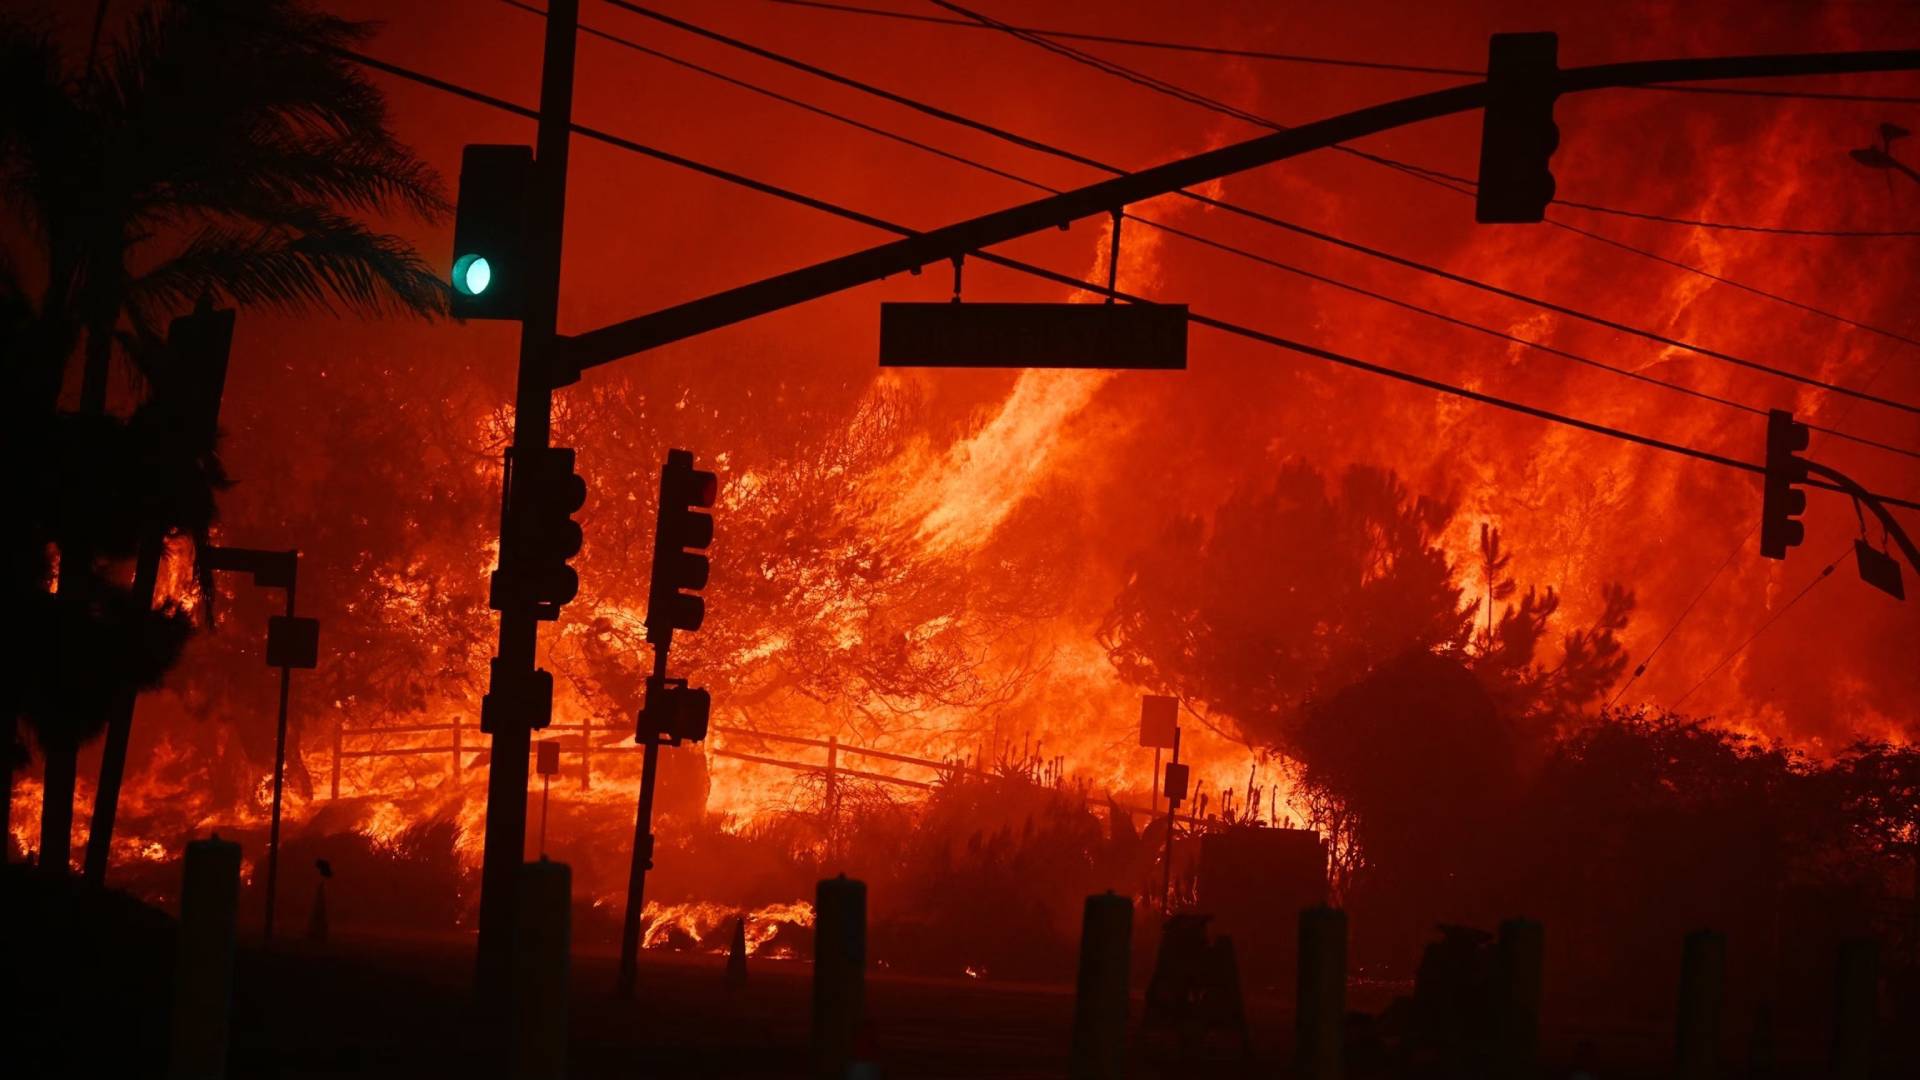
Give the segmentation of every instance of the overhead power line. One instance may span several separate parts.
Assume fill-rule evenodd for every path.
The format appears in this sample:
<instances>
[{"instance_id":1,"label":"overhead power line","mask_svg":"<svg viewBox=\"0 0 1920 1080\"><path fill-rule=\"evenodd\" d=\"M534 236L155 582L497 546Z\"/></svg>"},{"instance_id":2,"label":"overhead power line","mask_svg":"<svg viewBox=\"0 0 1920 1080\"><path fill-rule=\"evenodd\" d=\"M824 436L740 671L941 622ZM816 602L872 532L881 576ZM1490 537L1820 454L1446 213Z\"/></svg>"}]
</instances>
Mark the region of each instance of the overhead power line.
<instances>
[{"instance_id":1,"label":"overhead power line","mask_svg":"<svg viewBox=\"0 0 1920 1080\"><path fill-rule=\"evenodd\" d=\"M1548 224L1554 227L1748 293L1811 314L1909 346L1920 347L1920 338L1843 315L1752 285L1679 259L1630 244L1612 237L1561 221L1549 219Z\"/></svg>"},{"instance_id":2,"label":"overhead power line","mask_svg":"<svg viewBox=\"0 0 1920 1080\"><path fill-rule=\"evenodd\" d=\"M1692 264L1561 221L1548 219L1546 223L1555 228L1605 244L1737 289L1909 345L1920 347L1920 339L1845 316L1745 283ZM1463 178L1408 163L1350 151L1402 172L1419 175L1433 182L1449 181L1463 186L1472 184ZM1674 89L1701 89L1696 87L1674 87Z\"/></svg>"},{"instance_id":3,"label":"overhead power line","mask_svg":"<svg viewBox=\"0 0 1920 1080\"><path fill-rule=\"evenodd\" d=\"M1056 44L1007 27L947 0L930 0L935 4L986 25L994 26L1028 42L1116 77L1157 91L1182 101L1228 115L1259 126L1281 129L1280 125L1226 104L1069 47ZM1452 191L1471 196L1476 185L1468 179L1372 155L1356 154L1380 164L1409 174ZM1719 569L1682 612L1659 642L1608 703L1618 698L1646 668L1647 664L1685 620L1744 543L1744 539L1735 545ZM1701 686L1727 662L1750 644L1774 619L1769 619L1755 634L1726 657L1701 682ZM1680 224L1705 224L1700 222L1619 211L1627 216L1644 217ZM1617 213L1611 208L1571 203L1575 207L1607 213ZM1747 227L1746 231L1788 231ZM1681 701L1698 689L1697 684ZM1834 568L1829 566L1821 579ZM1798 595L1787 606L1798 600ZM1583 230L1570 230L1582 234Z\"/></svg>"},{"instance_id":4,"label":"overhead power line","mask_svg":"<svg viewBox=\"0 0 1920 1080\"><path fill-rule=\"evenodd\" d=\"M1048 37L1207 55L1225 56L1310 65L1431 75L1482 78L1485 72L1472 69L1361 60L1313 55L1164 41L1113 35L1021 26L1024 31ZM982 29L980 24L967 20L920 13L913 13L816 0L772 0L783 5L854 15L969 29Z\"/></svg>"},{"instance_id":5,"label":"overhead power line","mask_svg":"<svg viewBox=\"0 0 1920 1080\"><path fill-rule=\"evenodd\" d=\"M1763 474L1765 466L1474 390L1261 331L1240 324L1189 311L1189 322L1269 345L1399 381L1642 446L1754 474ZM788 201L902 236L919 235L917 230L865 213L576 123L571 126L576 134ZM534 109L345 48L328 48L330 52L394 76L526 117L538 119ZM1133 303L1152 304L1152 300L988 251L974 253L975 258L1073 288ZM1868 493L1886 506L1920 510L1920 500ZM1841 492L1840 486L1816 478L1806 485Z\"/></svg>"},{"instance_id":6,"label":"overhead power line","mask_svg":"<svg viewBox=\"0 0 1920 1080\"><path fill-rule=\"evenodd\" d=\"M1768 226L1690 218L1591 204L1577 201L1555 198L1552 204L1572 209L1674 225L1718 230L1761 234L1826 238L1920 238L1920 229L1873 230Z\"/></svg>"},{"instance_id":7,"label":"overhead power line","mask_svg":"<svg viewBox=\"0 0 1920 1080\"><path fill-rule=\"evenodd\" d=\"M759 47L689 23L664 17L652 12L635 11L690 32L859 91L986 134L1023 147L1112 172L1120 172L1111 165L943 109ZM1805 312L1911 346L1920 347L1920 339L1827 310L1577 226L1557 221L1548 221L1554 227ZM1237 213L1248 213L1241 208L1215 200L1211 205ZM1424 171L1419 167L1398 163L1402 168ZM1201 196L1183 192L1186 198L1204 200ZM968 22L969 27L982 28L980 24ZM618 5L634 11L633 5Z\"/></svg>"},{"instance_id":8,"label":"overhead power line","mask_svg":"<svg viewBox=\"0 0 1920 1080\"><path fill-rule=\"evenodd\" d=\"M1731 565L1735 557L1759 526L1757 522L1729 552L1727 556L1695 594L1658 641L1607 701L1606 707L1611 708L1633 683L1643 675L1653 660L1669 641L1680 626L1709 592L1722 573Z\"/></svg>"},{"instance_id":9,"label":"overhead power line","mask_svg":"<svg viewBox=\"0 0 1920 1080\"><path fill-rule=\"evenodd\" d=\"M1484 78L1485 72L1479 69L1395 63L1179 42L1106 34L1021 26L1023 31L1054 39L1072 40L1196 54L1222 56L1288 63L1416 74ZM1884 104L1920 104L1920 97L1913 97L1790 90L1776 90L1655 84L1631 89L1689 93ZM967 29L984 29L982 25L971 20L882 9L822 0L769 0L787 6L859 16L889 19Z\"/></svg>"},{"instance_id":10,"label":"overhead power line","mask_svg":"<svg viewBox=\"0 0 1920 1080\"><path fill-rule=\"evenodd\" d=\"M1797 593L1783 605L1774 611L1742 642L1723 656L1704 676L1674 702L1672 707L1675 711L1688 699L1722 670L1725 666L1749 647L1768 629L1817 586L1831 576L1845 555L1845 550L1827 565ZM1850 541L1846 550L1850 551L1852 546Z\"/></svg>"},{"instance_id":11,"label":"overhead power line","mask_svg":"<svg viewBox=\"0 0 1920 1080\"><path fill-rule=\"evenodd\" d=\"M1045 36L1023 30L945 0L930 0L938 6L963 15L1067 59L1169 97L1270 130L1285 131L1289 126L1218 99L1078 49L1048 40ZM1876 230L1808 228L1753 225L1665 215L1555 198L1554 203L1590 212L1689 227L1767 234L1828 238L1920 238L1920 230ZM1470 196L1476 181L1442 171L1336 144L1331 149L1425 179L1449 181Z\"/></svg>"},{"instance_id":12,"label":"overhead power line","mask_svg":"<svg viewBox=\"0 0 1920 1080\"><path fill-rule=\"evenodd\" d=\"M1250 208L1184 190L1178 194L1200 203L1479 290L1686 351L1839 394L1858 397L1899 410L1920 414L1919 406L1874 395L1695 344L1532 296L1352 241ZM1046 143L838 73L625 0L606 0L611 5L768 60L949 122L984 133L1016 145L1117 175L1127 172L1109 163Z\"/></svg>"},{"instance_id":13,"label":"overhead power line","mask_svg":"<svg viewBox=\"0 0 1920 1080\"><path fill-rule=\"evenodd\" d=\"M1548 345L1432 309L1129 212L1125 219L1272 268L1563 359L1753 415L1767 416L1767 410ZM1041 191L1059 194L1061 189L842 114L608 32L582 24L580 31L623 47L909 147ZM1818 425L1808 424L1814 430L1852 442L1920 460L1920 452ZM543 15L542 10L520 0L500 0L507 5L535 15Z\"/></svg>"}]
</instances>

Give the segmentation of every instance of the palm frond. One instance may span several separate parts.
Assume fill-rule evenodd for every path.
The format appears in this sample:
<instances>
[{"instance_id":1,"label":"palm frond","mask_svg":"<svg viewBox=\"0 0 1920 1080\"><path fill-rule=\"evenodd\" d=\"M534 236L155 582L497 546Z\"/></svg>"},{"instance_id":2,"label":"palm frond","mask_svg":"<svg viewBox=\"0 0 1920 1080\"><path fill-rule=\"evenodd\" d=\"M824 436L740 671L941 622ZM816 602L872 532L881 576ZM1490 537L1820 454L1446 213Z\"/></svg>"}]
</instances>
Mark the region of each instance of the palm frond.
<instances>
[{"instance_id":1,"label":"palm frond","mask_svg":"<svg viewBox=\"0 0 1920 1080\"><path fill-rule=\"evenodd\" d=\"M157 222L176 221L199 213L240 213L261 223L271 222L280 206L319 203L375 214L399 209L428 222L441 221L452 208L436 171L385 133L361 133L344 138L308 134L296 137L275 133L256 139L241 140L223 152L221 158L179 171L165 183L146 193L144 212Z\"/></svg>"},{"instance_id":2,"label":"palm frond","mask_svg":"<svg viewBox=\"0 0 1920 1080\"><path fill-rule=\"evenodd\" d=\"M180 252L130 284L129 305L149 312L186 307L208 293L224 296L241 305L260 305L291 313L315 308L334 312L336 301L365 315L400 313L434 317L446 312L449 289L405 239L375 232L355 220L310 206L301 216L300 227L285 225L249 228L215 225L202 228Z\"/></svg>"},{"instance_id":3,"label":"palm frond","mask_svg":"<svg viewBox=\"0 0 1920 1080\"><path fill-rule=\"evenodd\" d=\"M216 203L225 191L255 189L305 201L319 199L362 210L402 209L432 219L447 208L437 177L391 134L384 98L358 67L341 58L336 49L365 39L371 26L314 13L286 0L176 0L143 11L101 89L103 110L124 119L123 129L140 140L130 188L140 208Z\"/></svg>"}]
</instances>

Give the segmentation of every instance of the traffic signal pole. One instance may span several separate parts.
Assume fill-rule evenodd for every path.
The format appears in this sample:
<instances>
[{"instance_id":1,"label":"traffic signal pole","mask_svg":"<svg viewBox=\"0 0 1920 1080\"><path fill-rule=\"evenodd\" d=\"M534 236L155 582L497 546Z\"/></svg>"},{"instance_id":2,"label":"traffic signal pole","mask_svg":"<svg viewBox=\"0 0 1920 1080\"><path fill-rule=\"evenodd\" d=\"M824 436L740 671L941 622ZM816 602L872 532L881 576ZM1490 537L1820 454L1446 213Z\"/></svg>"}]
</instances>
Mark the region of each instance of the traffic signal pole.
<instances>
[{"instance_id":1,"label":"traffic signal pole","mask_svg":"<svg viewBox=\"0 0 1920 1080\"><path fill-rule=\"evenodd\" d=\"M618 994L630 998L636 981L646 871L651 869L655 842L651 824L661 742L703 741L707 730L709 701L707 692L667 678L668 657L674 630L697 631L704 622L704 600L697 594L709 584L710 562L704 552L713 541L713 518L706 512L717 500L718 480L714 473L695 469L693 455L684 449L672 449L661 472L646 625L648 639L654 650L654 664L637 724L636 739L644 749L643 771L636 815L618 978Z\"/></svg>"},{"instance_id":2,"label":"traffic signal pole","mask_svg":"<svg viewBox=\"0 0 1920 1080\"><path fill-rule=\"evenodd\" d=\"M621 997L631 997L634 993L644 900L644 883L647 870L651 869L655 839L651 826L660 744L659 733L643 730L640 737L644 748L643 767L634 834L627 896L623 920L623 929L618 978L618 992ZM649 695L653 694L666 678L668 646L658 643L654 650L654 670L649 682Z\"/></svg>"},{"instance_id":3,"label":"traffic signal pole","mask_svg":"<svg viewBox=\"0 0 1920 1080\"><path fill-rule=\"evenodd\" d=\"M527 202L525 303L516 387L512 449L520 459L531 459L549 447L561 254L579 0L551 0L548 4L536 149ZM530 733L548 719L531 715L526 699L505 692L495 713L491 742L478 926L476 985L483 1002L504 1004L511 976L516 874L524 858ZM538 622L533 603L513 590L500 590L511 599L502 604L498 653L491 677L495 690L521 685L534 677ZM500 569L513 572L515 528L503 528ZM503 518L511 526L517 512L509 487L503 486Z\"/></svg>"}]
</instances>

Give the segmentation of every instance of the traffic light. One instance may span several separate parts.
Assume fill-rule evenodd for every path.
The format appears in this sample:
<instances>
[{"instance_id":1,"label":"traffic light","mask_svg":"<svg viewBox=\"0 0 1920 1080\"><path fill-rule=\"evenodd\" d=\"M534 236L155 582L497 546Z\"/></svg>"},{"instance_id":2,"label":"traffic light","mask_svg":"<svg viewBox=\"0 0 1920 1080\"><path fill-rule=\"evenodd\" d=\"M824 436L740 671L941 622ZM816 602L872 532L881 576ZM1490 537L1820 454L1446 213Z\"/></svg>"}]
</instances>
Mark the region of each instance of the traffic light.
<instances>
[{"instance_id":1,"label":"traffic light","mask_svg":"<svg viewBox=\"0 0 1920 1080\"><path fill-rule=\"evenodd\" d=\"M544 669L523 670L496 657L491 662L490 690L483 696L480 715L480 728L483 733L492 734L502 730L502 724L516 724L524 722L526 727L536 730L547 727L551 720L553 689L552 675Z\"/></svg>"},{"instance_id":2,"label":"traffic light","mask_svg":"<svg viewBox=\"0 0 1920 1080\"><path fill-rule=\"evenodd\" d=\"M1558 92L1557 35L1549 32L1492 35L1490 45L1475 219L1482 223L1526 223L1542 221L1556 188L1549 160L1559 142L1559 132L1552 115Z\"/></svg>"},{"instance_id":3,"label":"traffic light","mask_svg":"<svg viewBox=\"0 0 1920 1080\"><path fill-rule=\"evenodd\" d=\"M646 697L640 716L637 738L643 741L649 738L661 739L676 746L684 742L701 742L706 737L711 705L711 695L706 689L689 687L683 679L649 678Z\"/></svg>"},{"instance_id":4,"label":"traffic light","mask_svg":"<svg viewBox=\"0 0 1920 1080\"><path fill-rule=\"evenodd\" d=\"M525 209L533 161L531 148L525 146L469 145L463 151L454 233L451 312L456 318L517 320L523 317L527 260L525 256Z\"/></svg>"},{"instance_id":5,"label":"traffic light","mask_svg":"<svg viewBox=\"0 0 1920 1080\"><path fill-rule=\"evenodd\" d=\"M583 507L587 494L586 481L575 472L576 456L572 448L550 447L516 454L509 489L509 527L512 545L502 566L515 599L534 605L536 619L557 620L560 608L578 594L579 575L568 563L583 548L583 527L571 517ZM501 574L495 573L496 588L501 581Z\"/></svg>"},{"instance_id":6,"label":"traffic light","mask_svg":"<svg viewBox=\"0 0 1920 1080\"><path fill-rule=\"evenodd\" d=\"M1760 530L1760 552L1768 558L1785 559L1787 549L1802 543L1805 526L1795 518L1806 509L1806 494L1794 487L1808 478L1807 463L1795 453L1808 447L1810 436L1807 426L1796 422L1789 411L1775 409L1769 412L1763 487L1763 514Z\"/></svg>"},{"instance_id":7,"label":"traffic light","mask_svg":"<svg viewBox=\"0 0 1920 1080\"><path fill-rule=\"evenodd\" d=\"M703 509L713 507L717 494L717 476L712 472L693 469L693 455L687 450L671 449L662 472L647 620L647 639L662 648L669 644L674 630L698 630L704 621L704 600L695 594L707 585L710 568L709 558L700 552L710 546L714 535L714 518Z\"/></svg>"}]
</instances>

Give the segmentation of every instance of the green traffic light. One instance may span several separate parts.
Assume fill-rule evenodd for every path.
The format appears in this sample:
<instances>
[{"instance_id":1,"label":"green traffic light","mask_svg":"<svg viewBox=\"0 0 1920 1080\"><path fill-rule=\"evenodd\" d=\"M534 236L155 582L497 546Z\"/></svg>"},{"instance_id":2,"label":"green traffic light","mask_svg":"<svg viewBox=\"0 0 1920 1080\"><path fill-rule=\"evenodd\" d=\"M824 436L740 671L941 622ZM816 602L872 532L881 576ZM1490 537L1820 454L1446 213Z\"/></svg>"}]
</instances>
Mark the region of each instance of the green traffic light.
<instances>
[{"instance_id":1,"label":"green traffic light","mask_svg":"<svg viewBox=\"0 0 1920 1080\"><path fill-rule=\"evenodd\" d=\"M477 296L483 294L491 282L491 268L487 259L479 255L466 255L457 260L453 274L453 283L458 290L467 296Z\"/></svg>"}]
</instances>

